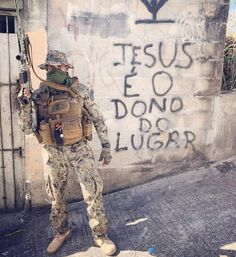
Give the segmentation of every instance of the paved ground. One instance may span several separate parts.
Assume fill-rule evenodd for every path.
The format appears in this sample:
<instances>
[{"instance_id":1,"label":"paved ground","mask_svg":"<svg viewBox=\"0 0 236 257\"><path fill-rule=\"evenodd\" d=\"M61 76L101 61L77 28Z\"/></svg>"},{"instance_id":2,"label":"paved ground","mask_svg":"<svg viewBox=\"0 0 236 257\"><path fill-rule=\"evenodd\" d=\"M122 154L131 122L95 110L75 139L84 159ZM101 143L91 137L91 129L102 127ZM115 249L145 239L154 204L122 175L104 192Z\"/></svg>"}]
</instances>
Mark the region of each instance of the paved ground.
<instances>
[{"instance_id":1,"label":"paved ground","mask_svg":"<svg viewBox=\"0 0 236 257\"><path fill-rule=\"evenodd\" d=\"M110 236L117 244L119 250L116 256L125 257L144 257L149 256L148 249L152 247L155 251L154 256L163 257L205 257L226 256L231 257L236 256L236 222L236 167L233 162L230 161L210 167L156 180L152 182L104 196L104 200L108 218L110 222ZM35 210L28 216L24 217L20 214L0 214L0 257L43 257L47 255L45 250L52 236L48 221L49 208ZM94 247L93 241L89 230L84 202L70 204L70 223L73 229L73 235L54 257L102 257L99 248ZM223 245L225 249L220 249Z\"/></svg>"}]
</instances>

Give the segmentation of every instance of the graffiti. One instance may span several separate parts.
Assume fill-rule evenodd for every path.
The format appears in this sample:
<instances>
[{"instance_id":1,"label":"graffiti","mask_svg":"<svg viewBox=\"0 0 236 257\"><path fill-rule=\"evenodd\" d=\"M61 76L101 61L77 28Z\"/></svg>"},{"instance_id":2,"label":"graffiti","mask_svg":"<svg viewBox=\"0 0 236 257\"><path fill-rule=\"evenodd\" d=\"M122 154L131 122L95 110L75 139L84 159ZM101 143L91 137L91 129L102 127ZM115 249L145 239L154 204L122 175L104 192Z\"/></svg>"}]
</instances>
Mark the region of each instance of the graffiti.
<instances>
[{"instance_id":1,"label":"graffiti","mask_svg":"<svg viewBox=\"0 0 236 257\"><path fill-rule=\"evenodd\" d=\"M80 34L87 35L97 35L103 38L110 37L115 35L120 37L124 37L130 32L128 27L127 24L128 16L123 13L112 14L104 16L89 12L78 12L77 14L73 13L69 19L68 24L68 30L76 34L79 28Z\"/></svg>"},{"instance_id":2,"label":"graffiti","mask_svg":"<svg viewBox=\"0 0 236 257\"><path fill-rule=\"evenodd\" d=\"M119 50L120 56L113 62L113 66L117 69L122 66L128 67L131 66L131 71L124 75L121 97L111 99L114 109L114 118L118 121L122 121L128 119L133 121L132 128L136 127L138 132L130 133L128 141L123 139L122 131L116 132L116 140L115 151L118 152L126 151L130 149L137 151L144 149L151 151L159 151L163 149L176 148L174 149L187 148L195 149L194 143L196 139L195 133L189 130L174 129L174 123L166 116L170 114L174 115L181 112L184 108L184 102L181 96L170 94L174 87L174 79L170 71L168 71L169 68L182 69L188 69L192 66L193 62L189 49L192 43L188 42L181 43L173 42L173 46L168 48L168 58L165 58L165 53L166 46L164 42L160 42L155 44L135 45L131 43L116 43L112 45ZM137 84L136 79L140 77L140 70L142 71L141 76L145 77L145 71L150 72L144 86L150 97L143 96L143 90ZM181 65L179 61L181 55ZM127 134L124 138L127 139Z\"/></svg>"},{"instance_id":3,"label":"graffiti","mask_svg":"<svg viewBox=\"0 0 236 257\"><path fill-rule=\"evenodd\" d=\"M177 22L179 25L179 29L180 27L179 33L180 37L186 40L197 41L198 41L202 42L206 37L205 25L206 19L203 15L193 16L195 15L190 12L183 14L178 18Z\"/></svg>"},{"instance_id":4,"label":"graffiti","mask_svg":"<svg viewBox=\"0 0 236 257\"><path fill-rule=\"evenodd\" d=\"M63 25L69 32L73 30L74 40L77 41L79 33L79 28L77 24L74 16L72 14L70 21L71 22L67 22L67 19L65 14L63 10L61 9L63 8L58 8L58 9L63 20Z\"/></svg>"},{"instance_id":5,"label":"graffiti","mask_svg":"<svg viewBox=\"0 0 236 257\"><path fill-rule=\"evenodd\" d=\"M169 19L167 19L157 20L157 14L160 10L168 1L169 0L150 0L152 1L146 0L141 0L143 4L144 4L148 11L149 12L152 14L152 18L150 19L144 19L136 20L135 22L136 24L145 23L151 24L158 23L173 23L176 21Z\"/></svg>"},{"instance_id":6,"label":"graffiti","mask_svg":"<svg viewBox=\"0 0 236 257\"><path fill-rule=\"evenodd\" d=\"M163 68L167 68L171 67L174 63L176 68L187 69L191 67L193 60L191 56L188 52L187 48L193 44L190 42L186 42L180 45L175 42L174 47L174 52L172 58L168 60L169 62L168 64L164 63L165 61L163 55L164 50L165 47L162 41L156 45L152 44L148 44L141 46L134 45L130 43L116 43L112 45L120 48L121 52L121 60L113 63L114 66L124 65L128 64L127 56L128 56L127 52L131 50L132 59L128 62L133 66L133 72L130 73L134 75L135 65L139 65L140 67L143 63L140 61L149 58L144 64L144 66L148 68L152 68L160 62L160 63ZM186 64L184 65L175 64L176 59L178 61L178 55L184 54L186 60ZM169 46L168 52L172 51Z\"/></svg>"},{"instance_id":7,"label":"graffiti","mask_svg":"<svg viewBox=\"0 0 236 257\"><path fill-rule=\"evenodd\" d=\"M181 98L179 97L174 97L169 99L167 98L162 98L158 103L158 100L152 97L148 103L144 101L140 100L136 100L130 105L132 106L130 110L128 110L128 108L125 102L120 99L114 99L110 100L115 104L115 118L118 119L122 119L126 117L129 112L133 117L141 117L146 114L149 113L149 114L154 112L160 111L158 112L165 113L167 110L166 105L168 102L169 106L168 112L169 111L173 113L177 112L183 109L183 102ZM130 104L130 99L129 102Z\"/></svg>"},{"instance_id":8,"label":"graffiti","mask_svg":"<svg viewBox=\"0 0 236 257\"><path fill-rule=\"evenodd\" d=\"M146 134L141 134L137 135L133 134L131 136L131 145L133 150L141 150L143 146L144 147L148 148L147 149L152 151L156 151L173 146L177 149L181 147L180 143L184 142L183 146L185 149L189 147L190 144L193 149L195 149L194 142L196 138L196 135L191 131L184 131L180 138L180 134L181 133L176 130L175 130L171 132L168 132L167 139L163 140L162 134L161 132L157 132ZM127 151L129 149L127 145L121 145L120 141L121 139L121 134L119 131L117 134L117 138L115 150L117 152Z\"/></svg>"},{"instance_id":9,"label":"graffiti","mask_svg":"<svg viewBox=\"0 0 236 257\"><path fill-rule=\"evenodd\" d=\"M83 35L98 35L103 38L104 38L116 35L116 36L123 37L127 36L130 32L127 23L128 16L123 13L112 14L105 16L101 16L94 13L88 12L78 12L78 14L72 10L69 19L61 8L58 8L60 14L63 20L63 26L67 28L68 32L72 33L76 42L78 39L79 33Z\"/></svg>"},{"instance_id":10,"label":"graffiti","mask_svg":"<svg viewBox=\"0 0 236 257\"><path fill-rule=\"evenodd\" d=\"M76 18L75 16L71 16L71 18L67 26L67 28L69 32L71 31L73 32L75 41L77 41L79 33L79 27L77 21L76 23Z\"/></svg>"}]
</instances>

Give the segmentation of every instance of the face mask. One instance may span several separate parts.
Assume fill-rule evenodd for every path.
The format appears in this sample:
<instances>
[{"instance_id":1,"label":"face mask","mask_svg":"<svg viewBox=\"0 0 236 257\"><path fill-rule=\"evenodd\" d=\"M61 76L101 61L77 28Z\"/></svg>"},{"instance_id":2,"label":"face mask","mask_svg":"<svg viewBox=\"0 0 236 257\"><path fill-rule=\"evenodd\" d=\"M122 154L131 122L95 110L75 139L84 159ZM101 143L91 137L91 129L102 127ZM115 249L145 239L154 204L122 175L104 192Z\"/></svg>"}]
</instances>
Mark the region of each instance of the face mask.
<instances>
[{"instance_id":1,"label":"face mask","mask_svg":"<svg viewBox=\"0 0 236 257\"><path fill-rule=\"evenodd\" d=\"M62 71L58 69L53 69L55 70L48 71L47 74L47 80L51 82L53 82L70 87L72 83L72 80L68 74L68 72Z\"/></svg>"}]
</instances>

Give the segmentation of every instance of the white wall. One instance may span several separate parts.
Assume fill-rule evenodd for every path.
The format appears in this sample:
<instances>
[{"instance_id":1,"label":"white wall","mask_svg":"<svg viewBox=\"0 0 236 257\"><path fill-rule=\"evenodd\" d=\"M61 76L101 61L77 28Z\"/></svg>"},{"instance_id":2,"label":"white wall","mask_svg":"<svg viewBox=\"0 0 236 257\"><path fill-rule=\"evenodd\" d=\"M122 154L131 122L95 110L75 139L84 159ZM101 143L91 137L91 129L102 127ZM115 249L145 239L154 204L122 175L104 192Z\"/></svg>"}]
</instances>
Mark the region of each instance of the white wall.
<instances>
[{"instance_id":1,"label":"white wall","mask_svg":"<svg viewBox=\"0 0 236 257\"><path fill-rule=\"evenodd\" d=\"M40 8L34 4L28 7L28 13L33 7L33 13L38 15L28 15L29 21L29 31L39 30L42 18L42 28L46 29L48 49L58 49L67 53L69 60L75 67L72 74L78 76L81 82L89 86L94 97L105 117L109 132L112 148L113 160L108 168L100 168L105 184L105 192L110 191L147 181L163 173L174 172L193 166L200 165L213 156L212 147L215 142L212 132L215 120L215 96L219 95L221 86L223 51L228 5L227 1L216 0L212 1L194 0L188 0L184 1L172 0L167 1L157 14L158 23L152 20L152 15L141 1L137 0L125 1L103 0L77 1L73 0L59 1L50 1L40 17ZM35 179L31 176L32 183L36 185L37 193L34 197L34 203L44 203L43 194L39 194L43 184L42 172L39 178ZM95 136L92 145L97 159L101 148L97 136ZM70 199L80 196L77 185L70 185ZM29 161L28 171L28 175L32 168ZM41 156L35 157L42 163ZM43 169L39 164L36 169ZM41 63L36 57L35 62ZM30 155L32 145L28 150ZM74 181L71 175L70 182Z\"/></svg>"}]
</instances>

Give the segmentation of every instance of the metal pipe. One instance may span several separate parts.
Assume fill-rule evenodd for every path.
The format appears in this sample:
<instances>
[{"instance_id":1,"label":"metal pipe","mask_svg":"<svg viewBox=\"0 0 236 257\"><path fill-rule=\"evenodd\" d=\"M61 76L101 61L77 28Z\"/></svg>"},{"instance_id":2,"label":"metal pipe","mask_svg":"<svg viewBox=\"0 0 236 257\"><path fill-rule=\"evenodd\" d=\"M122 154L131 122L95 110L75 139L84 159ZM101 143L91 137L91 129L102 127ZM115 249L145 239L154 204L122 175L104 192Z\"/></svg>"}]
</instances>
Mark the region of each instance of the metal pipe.
<instances>
[{"instance_id":1,"label":"metal pipe","mask_svg":"<svg viewBox=\"0 0 236 257\"><path fill-rule=\"evenodd\" d=\"M0 82L0 87L10 86L8 85L10 84L2 83ZM18 86L18 84L17 83L13 83L10 85L14 86Z\"/></svg>"},{"instance_id":2,"label":"metal pipe","mask_svg":"<svg viewBox=\"0 0 236 257\"><path fill-rule=\"evenodd\" d=\"M3 151L1 151L2 163L1 169L2 169L3 188L3 197L2 197L4 201L4 208L7 209L7 203L6 198L7 200L6 193L6 181L5 166L5 162L4 155ZM1 104L1 100L0 103L0 135L1 145L1 149L3 149L4 148L3 143L3 132L2 123ZM6 18L7 20L7 17Z\"/></svg>"},{"instance_id":3,"label":"metal pipe","mask_svg":"<svg viewBox=\"0 0 236 257\"><path fill-rule=\"evenodd\" d=\"M1 153L2 164L1 167L2 171L3 187L3 197L2 197L4 201L4 208L7 209L6 194L6 186L5 169L5 163L3 147L4 147L3 144L3 138L2 127L2 123L1 106L1 100L0 102L0 133L1 149L2 150Z\"/></svg>"},{"instance_id":4,"label":"metal pipe","mask_svg":"<svg viewBox=\"0 0 236 257\"><path fill-rule=\"evenodd\" d=\"M3 152L6 151L12 151L12 148L2 148L4 149L0 149L0 153L2 150ZM14 152L22 150L22 148L20 147L18 148L13 148L13 150Z\"/></svg>"},{"instance_id":5,"label":"metal pipe","mask_svg":"<svg viewBox=\"0 0 236 257\"><path fill-rule=\"evenodd\" d=\"M12 88L11 83L11 63L10 52L10 43L8 27L8 20L7 18L7 23L8 47L8 56L9 74L9 93L10 111L10 116L11 134L11 139L12 153L12 157L13 173L13 177L14 195L14 208L17 208L17 204L16 189L16 177L14 152L14 133L13 120L12 116L13 110L12 106L11 89Z\"/></svg>"}]
</instances>

